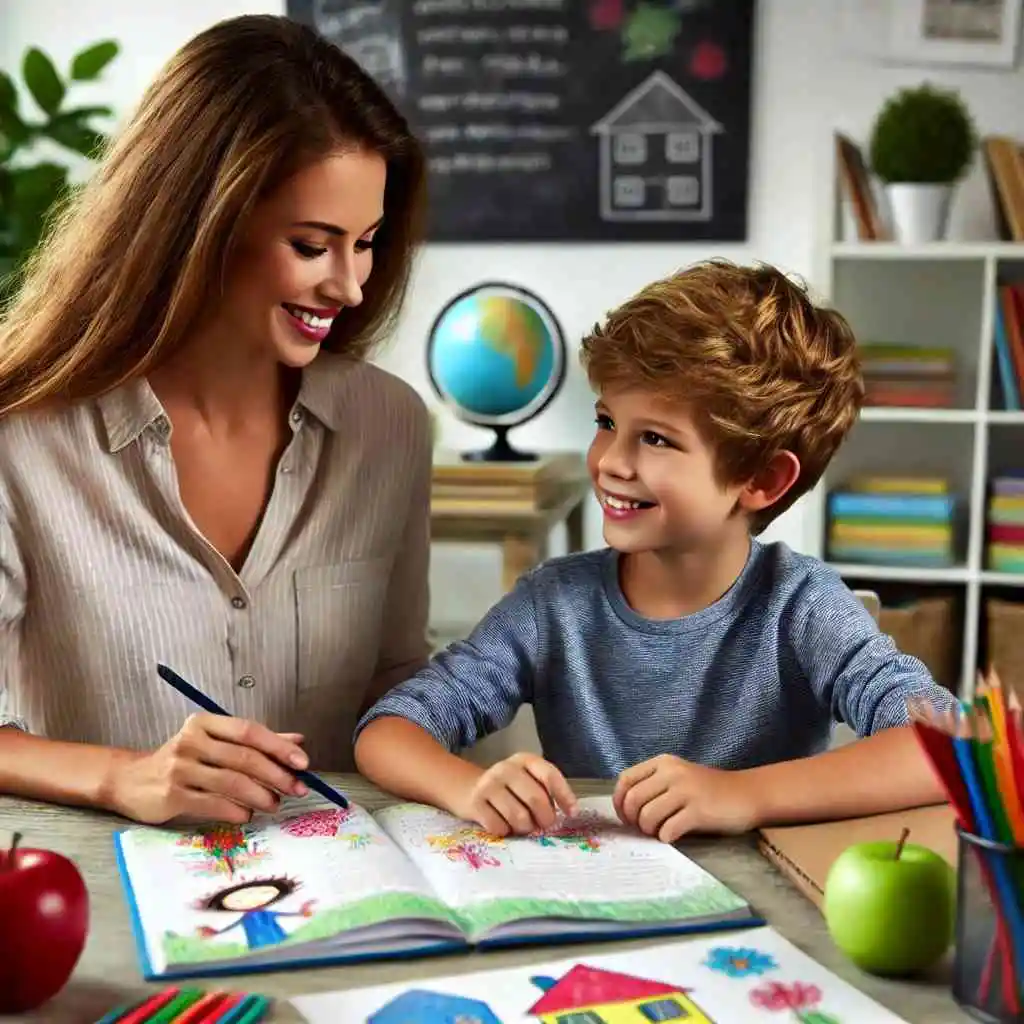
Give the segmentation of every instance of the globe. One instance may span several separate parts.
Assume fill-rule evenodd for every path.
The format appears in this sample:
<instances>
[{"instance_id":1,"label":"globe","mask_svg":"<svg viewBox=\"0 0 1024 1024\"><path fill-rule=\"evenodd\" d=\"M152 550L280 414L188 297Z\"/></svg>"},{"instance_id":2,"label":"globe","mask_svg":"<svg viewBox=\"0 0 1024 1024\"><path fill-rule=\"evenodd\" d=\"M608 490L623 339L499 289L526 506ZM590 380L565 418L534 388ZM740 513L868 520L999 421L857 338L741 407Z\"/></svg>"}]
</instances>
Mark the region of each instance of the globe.
<instances>
[{"instance_id":1,"label":"globe","mask_svg":"<svg viewBox=\"0 0 1024 1024\"><path fill-rule=\"evenodd\" d=\"M446 407L463 421L495 430L495 442L485 451L463 453L463 459L486 461L530 461L537 456L511 447L507 431L535 417L550 404L563 384L566 370L565 338L552 312L540 298L523 288L503 283L483 283L457 295L442 309L432 325L427 344L427 360L430 383Z\"/></svg>"}]
</instances>

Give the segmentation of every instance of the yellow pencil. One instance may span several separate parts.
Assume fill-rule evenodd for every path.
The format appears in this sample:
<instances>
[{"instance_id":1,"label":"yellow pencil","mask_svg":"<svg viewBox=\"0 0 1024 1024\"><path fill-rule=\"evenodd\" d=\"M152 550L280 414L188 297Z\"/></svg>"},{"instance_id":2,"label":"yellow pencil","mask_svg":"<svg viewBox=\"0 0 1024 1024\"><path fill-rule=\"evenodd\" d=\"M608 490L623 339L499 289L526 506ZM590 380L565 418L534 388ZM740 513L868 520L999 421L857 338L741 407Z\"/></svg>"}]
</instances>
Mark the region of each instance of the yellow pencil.
<instances>
[{"instance_id":1,"label":"yellow pencil","mask_svg":"<svg viewBox=\"0 0 1024 1024\"><path fill-rule=\"evenodd\" d=\"M987 706L993 732L993 758L996 775L1008 821L1015 842L1018 846L1024 843L1024 812L1014 773L1009 738L1007 730L1005 695L998 677L990 668L986 678Z\"/></svg>"}]
</instances>

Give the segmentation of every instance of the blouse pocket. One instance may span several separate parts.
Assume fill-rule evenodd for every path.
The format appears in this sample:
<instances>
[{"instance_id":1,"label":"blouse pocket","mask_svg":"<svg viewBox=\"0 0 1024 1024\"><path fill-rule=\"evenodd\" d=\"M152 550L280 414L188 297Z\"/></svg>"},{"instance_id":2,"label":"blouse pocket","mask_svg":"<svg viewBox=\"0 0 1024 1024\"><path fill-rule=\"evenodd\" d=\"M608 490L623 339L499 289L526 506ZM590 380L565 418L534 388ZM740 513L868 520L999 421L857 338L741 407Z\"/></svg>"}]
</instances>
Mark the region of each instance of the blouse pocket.
<instances>
[{"instance_id":1,"label":"blouse pocket","mask_svg":"<svg viewBox=\"0 0 1024 1024\"><path fill-rule=\"evenodd\" d=\"M380 647L383 615L389 577L389 559L380 558L299 569L294 573L297 619L297 676L300 692L329 686L336 690L338 703L360 703L376 666Z\"/></svg>"}]
</instances>

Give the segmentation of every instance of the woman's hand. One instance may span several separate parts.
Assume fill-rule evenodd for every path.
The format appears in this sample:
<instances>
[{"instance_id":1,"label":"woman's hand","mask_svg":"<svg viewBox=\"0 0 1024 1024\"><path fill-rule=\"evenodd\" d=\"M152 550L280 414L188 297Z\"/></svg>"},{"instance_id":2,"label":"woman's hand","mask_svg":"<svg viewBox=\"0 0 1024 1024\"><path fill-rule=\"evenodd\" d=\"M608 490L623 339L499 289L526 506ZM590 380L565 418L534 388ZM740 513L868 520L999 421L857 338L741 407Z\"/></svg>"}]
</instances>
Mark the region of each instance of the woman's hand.
<instances>
[{"instance_id":1,"label":"woman's hand","mask_svg":"<svg viewBox=\"0 0 1024 1024\"><path fill-rule=\"evenodd\" d=\"M308 789L283 766L301 769L308 767L308 758L299 745L302 735L274 732L254 721L202 713L190 716L178 733L154 752L117 757L108 776L104 804L113 811L146 824L163 824L175 818L241 824L249 820L253 811L273 812L278 807L281 795L304 796Z\"/></svg>"}]
</instances>

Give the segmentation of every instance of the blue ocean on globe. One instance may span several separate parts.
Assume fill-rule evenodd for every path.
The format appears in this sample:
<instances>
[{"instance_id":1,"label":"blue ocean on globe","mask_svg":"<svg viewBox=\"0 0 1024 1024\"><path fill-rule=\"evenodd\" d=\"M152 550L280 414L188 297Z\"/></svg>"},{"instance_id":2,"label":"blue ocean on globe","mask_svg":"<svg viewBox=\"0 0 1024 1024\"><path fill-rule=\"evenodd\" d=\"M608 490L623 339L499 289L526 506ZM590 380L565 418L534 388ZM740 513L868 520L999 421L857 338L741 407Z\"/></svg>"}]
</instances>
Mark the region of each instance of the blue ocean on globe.
<instances>
[{"instance_id":1,"label":"blue ocean on globe","mask_svg":"<svg viewBox=\"0 0 1024 1024\"><path fill-rule=\"evenodd\" d=\"M548 322L530 302L511 293L481 289L456 301L440 317L430 337L428 357L431 373L438 389L459 414L470 420L507 420L520 413L527 416L560 382L557 378L562 370L561 338L554 335Z\"/></svg>"}]
</instances>

